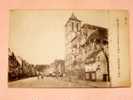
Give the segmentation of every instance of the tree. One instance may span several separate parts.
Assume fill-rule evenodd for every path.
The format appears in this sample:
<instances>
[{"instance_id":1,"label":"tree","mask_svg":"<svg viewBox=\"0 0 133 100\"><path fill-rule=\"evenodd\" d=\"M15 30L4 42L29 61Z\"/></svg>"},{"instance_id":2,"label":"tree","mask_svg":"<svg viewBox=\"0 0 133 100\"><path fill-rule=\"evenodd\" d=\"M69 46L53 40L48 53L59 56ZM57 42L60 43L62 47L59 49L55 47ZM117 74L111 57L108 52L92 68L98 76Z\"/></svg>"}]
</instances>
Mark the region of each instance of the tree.
<instances>
[{"instance_id":1,"label":"tree","mask_svg":"<svg viewBox=\"0 0 133 100\"><path fill-rule=\"evenodd\" d=\"M109 63L109 59L108 48L108 44L107 40L97 40L96 44L99 45L100 49L103 53L104 54L107 65L107 69L108 75L107 81L110 81L110 76ZM107 46L107 47L106 48L106 46ZM107 49L107 50L106 51L106 49Z\"/></svg>"}]
</instances>

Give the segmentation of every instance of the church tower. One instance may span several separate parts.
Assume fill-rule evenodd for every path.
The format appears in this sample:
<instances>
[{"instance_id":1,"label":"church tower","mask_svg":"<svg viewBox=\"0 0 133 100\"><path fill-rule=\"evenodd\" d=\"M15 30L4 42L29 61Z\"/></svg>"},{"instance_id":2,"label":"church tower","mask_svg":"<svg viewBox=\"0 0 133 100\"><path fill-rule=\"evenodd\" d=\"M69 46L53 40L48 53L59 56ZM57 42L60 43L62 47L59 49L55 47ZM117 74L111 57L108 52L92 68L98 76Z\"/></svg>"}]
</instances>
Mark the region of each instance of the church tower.
<instances>
[{"instance_id":1,"label":"church tower","mask_svg":"<svg viewBox=\"0 0 133 100\"><path fill-rule=\"evenodd\" d=\"M72 13L71 17L70 17L65 25L66 30L67 34L69 32L78 32L80 29L81 25L81 21Z\"/></svg>"},{"instance_id":2,"label":"church tower","mask_svg":"<svg viewBox=\"0 0 133 100\"><path fill-rule=\"evenodd\" d=\"M67 69L70 70L72 69L72 66L71 66L73 62L73 59L75 59L73 54L71 53L75 52L76 49L74 50L73 46L76 45L77 41L76 43L76 37L77 39L79 32L80 34L81 22L72 12L72 14L68 20L65 25L65 49L66 47L65 52L66 53L65 56L66 54L65 61L66 71Z\"/></svg>"}]
</instances>

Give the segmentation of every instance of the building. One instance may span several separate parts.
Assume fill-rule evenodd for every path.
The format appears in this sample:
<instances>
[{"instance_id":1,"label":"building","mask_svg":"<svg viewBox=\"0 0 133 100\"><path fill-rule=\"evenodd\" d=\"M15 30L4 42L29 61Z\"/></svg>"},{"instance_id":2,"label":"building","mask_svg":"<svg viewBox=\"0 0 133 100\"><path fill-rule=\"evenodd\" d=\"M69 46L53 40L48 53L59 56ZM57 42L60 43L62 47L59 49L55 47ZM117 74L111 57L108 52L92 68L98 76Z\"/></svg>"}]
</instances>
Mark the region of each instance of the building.
<instances>
[{"instance_id":1,"label":"building","mask_svg":"<svg viewBox=\"0 0 133 100\"><path fill-rule=\"evenodd\" d=\"M105 28L93 25L91 25L87 23L81 23L81 19L80 21L73 13L70 18L68 20L65 25L65 29L66 43L65 41L66 53L65 64L67 72L72 74L68 74L70 75L73 76L77 76L77 78L91 80L101 80L105 81L109 80L109 65L108 56L109 58L108 51L108 30Z\"/></svg>"},{"instance_id":2,"label":"building","mask_svg":"<svg viewBox=\"0 0 133 100\"><path fill-rule=\"evenodd\" d=\"M57 76L55 75L60 76L64 76L65 74L65 64L64 60L56 59L55 61L50 64L48 68L47 67L45 74L46 72L47 76Z\"/></svg>"},{"instance_id":3,"label":"building","mask_svg":"<svg viewBox=\"0 0 133 100\"><path fill-rule=\"evenodd\" d=\"M54 63L56 71L56 73L60 74L58 75L60 76L64 76L65 74L65 64L64 60L58 60L60 59L56 60L55 59Z\"/></svg>"}]
</instances>

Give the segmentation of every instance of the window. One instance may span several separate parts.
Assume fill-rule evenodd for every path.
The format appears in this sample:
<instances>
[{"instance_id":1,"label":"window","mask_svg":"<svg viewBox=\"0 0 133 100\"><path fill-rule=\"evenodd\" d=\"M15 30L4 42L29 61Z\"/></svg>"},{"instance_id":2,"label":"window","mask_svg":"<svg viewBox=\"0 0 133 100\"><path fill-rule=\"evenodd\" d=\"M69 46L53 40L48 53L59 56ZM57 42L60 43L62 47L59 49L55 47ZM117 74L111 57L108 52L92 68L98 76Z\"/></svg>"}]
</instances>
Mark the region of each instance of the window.
<instances>
[{"instance_id":1,"label":"window","mask_svg":"<svg viewBox=\"0 0 133 100\"><path fill-rule=\"evenodd\" d=\"M100 61L100 56L98 56L97 59L97 61Z\"/></svg>"},{"instance_id":2,"label":"window","mask_svg":"<svg viewBox=\"0 0 133 100\"><path fill-rule=\"evenodd\" d=\"M78 22L77 24L76 28L77 26L77 32L79 27L79 26Z\"/></svg>"},{"instance_id":3,"label":"window","mask_svg":"<svg viewBox=\"0 0 133 100\"><path fill-rule=\"evenodd\" d=\"M72 32L74 29L74 22L72 22Z\"/></svg>"}]
</instances>

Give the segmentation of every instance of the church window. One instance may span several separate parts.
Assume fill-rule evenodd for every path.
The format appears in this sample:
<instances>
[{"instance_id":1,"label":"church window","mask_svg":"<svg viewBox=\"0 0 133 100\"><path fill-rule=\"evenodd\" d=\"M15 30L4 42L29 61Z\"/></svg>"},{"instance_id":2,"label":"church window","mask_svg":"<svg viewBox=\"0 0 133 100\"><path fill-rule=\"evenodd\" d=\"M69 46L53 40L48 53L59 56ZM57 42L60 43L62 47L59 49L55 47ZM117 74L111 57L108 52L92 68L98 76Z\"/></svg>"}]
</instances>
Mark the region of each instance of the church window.
<instances>
[{"instance_id":1,"label":"church window","mask_svg":"<svg viewBox=\"0 0 133 100\"><path fill-rule=\"evenodd\" d=\"M79 25L77 22L77 30L78 32Z\"/></svg>"},{"instance_id":2,"label":"church window","mask_svg":"<svg viewBox=\"0 0 133 100\"><path fill-rule=\"evenodd\" d=\"M74 22L72 22L72 32L74 29Z\"/></svg>"}]
</instances>

